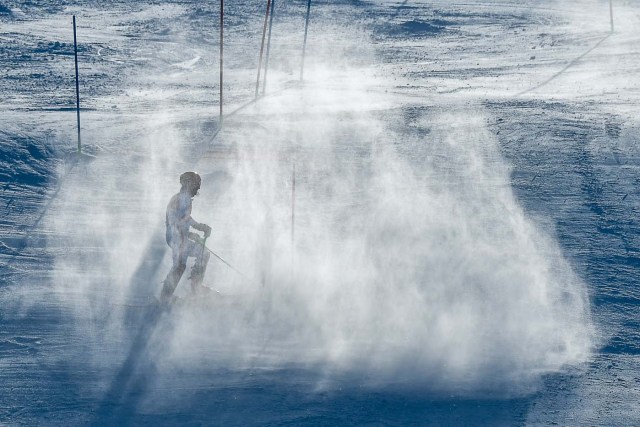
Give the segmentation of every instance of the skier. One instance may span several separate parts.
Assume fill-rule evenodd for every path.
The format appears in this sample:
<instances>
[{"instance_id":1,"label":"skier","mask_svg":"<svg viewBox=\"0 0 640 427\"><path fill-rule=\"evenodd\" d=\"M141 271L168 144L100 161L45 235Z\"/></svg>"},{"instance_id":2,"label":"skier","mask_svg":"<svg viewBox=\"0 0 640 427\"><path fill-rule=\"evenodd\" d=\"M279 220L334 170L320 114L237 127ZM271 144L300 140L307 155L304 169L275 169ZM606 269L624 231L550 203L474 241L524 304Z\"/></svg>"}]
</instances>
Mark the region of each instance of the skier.
<instances>
[{"instance_id":1,"label":"skier","mask_svg":"<svg viewBox=\"0 0 640 427\"><path fill-rule=\"evenodd\" d=\"M160 300L164 303L169 301L186 268L188 257L196 257L190 276L192 292L197 293L208 290L202 283L210 254L204 247L204 240L209 237L211 233L211 227L203 223L199 223L191 217L192 205L192 198L197 195L201 185L201 177L195 172L185 172L180 177L181 190L172 197L167 207L166 216L166 240L172 251L173 266L163 283L163 287ZM204 239L197 234L189 231L191 227L204 233Z\"/></svg>"}]
</instances>

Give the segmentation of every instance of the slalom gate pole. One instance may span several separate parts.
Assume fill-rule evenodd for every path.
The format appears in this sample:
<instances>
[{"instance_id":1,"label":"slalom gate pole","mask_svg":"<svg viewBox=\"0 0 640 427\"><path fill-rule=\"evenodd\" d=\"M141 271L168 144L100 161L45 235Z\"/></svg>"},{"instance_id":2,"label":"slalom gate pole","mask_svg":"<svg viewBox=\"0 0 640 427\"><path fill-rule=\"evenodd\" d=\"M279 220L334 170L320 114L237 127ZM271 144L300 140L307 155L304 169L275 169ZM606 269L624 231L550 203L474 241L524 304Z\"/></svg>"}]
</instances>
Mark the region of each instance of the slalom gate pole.
<instances>
[{"instance_id":1,"label":"slalom gate pole","mask_svg":"<svg viewBox=\"0 0 640 427\"><path fill-rule=\"evenodd\" d=\"M308 30L309 20L310 18L311 0L308 0L307 7L305 24L304 39L303 45L302 56L300 76L300 81L303 81L303 75L306 49Z\"/></svg>"},{"instance_id":2,"label":"slalom gate pole","mask_svg":"<svg viewBox=\"0 0 640 427\"><path fill-rule=\"evenodd\" d=\"M295 258L294 260L295 246L295 212L296 190L296 168L295 161L294 159L292 170L292 189L291 212L291 257L292 279L294 275L294 266Z\"/></svg>"},{"instance_id":3,"label":"slalom gate pole","mask_svg":"<svg viewBox=\"0 0 640 427\"><path fill-rule=\"evenodd\" d=\"M614 31L613 11L613 9L612 0L611 0L609 1L610 11L610 23L611 33L615 32Z\"/></svg>"},{"instance_id":4,"label":"slalom gate pole","mask_svg":"<svg viewBox=\"0 0 640 427\"><path fill-rule=\"evenodd\" d=\"M76 21L76 17L77 16L73 15L73 23L74 45L75 69L76 97L77 125L77 144L78 142L77 152L81 154L81 137L80 114L80 106L79 83L78 55L77 48Z\"/></svg>"},{"instance_id":5,"label":"slalom gate pole","mask_svg":"<svg viewBox=\"0 0 640 427\"><path fill-rule=\"evenodd\" d=\"M220 72L219 70L220 80L219 84L220 86L219 115L219 122L221 127L223 120L223 63L224 53L223 49L224 33L224 0L220 0L220 63Z\"/></svg>"},{"instance_id":6,"label":"slalom gate pole","mask_svg":"<svg viewBox=\"0 0 640 427\"><path fill-rule=\"evenodd\" d=\"M267 0L267 5L265 14L265 18L263 28L261 45L259 57L259 62L258 67L256 84L255 93L255 99L258 99L260 81L260 77L262 66L262 62L265 40L266 32L271 4L271 0Z\"/></svg>"},{"instance_id":7,"label":"slalom gate pole","mask_svg":"<svg viewBox=\"0 0 640 427\"><path fill-rule=\"evenodd\" d=\"M266 90L267 80L268 65L270 52L270 46L271 38L274 13L275 0L271 0L271 10L269 23L269 27L267 45L266 55L265 62L265 67L262 93L264 94Z\"/></svg>"}]
</instances>

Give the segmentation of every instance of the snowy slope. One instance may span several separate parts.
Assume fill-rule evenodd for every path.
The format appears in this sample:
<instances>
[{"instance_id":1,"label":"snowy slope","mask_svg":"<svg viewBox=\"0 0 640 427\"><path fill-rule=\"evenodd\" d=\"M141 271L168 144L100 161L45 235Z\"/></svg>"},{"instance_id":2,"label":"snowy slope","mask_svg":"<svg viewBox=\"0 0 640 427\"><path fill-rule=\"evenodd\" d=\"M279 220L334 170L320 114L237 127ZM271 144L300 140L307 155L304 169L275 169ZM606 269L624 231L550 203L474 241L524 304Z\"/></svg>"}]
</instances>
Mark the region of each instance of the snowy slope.
<instances>
[{"instance_id":1,"label":"snowy slope","mask_svg":"<svg viewBox=\"0 0 640 427\"><path fill-rule=\"evenodd\" d=\"M0 133L1 193L0 380L0 422L10 424L110 424L319 425L367 424L398 425L632 425L638 423L638 296L634 280L638 265L638 92L640 8L631 2L615 2L615 32L610 33L609 2L597 0L561 2L314 2L303 84L298 82L305 2L277 3L266 97L253 101L264 4L248 0L226 5L225 126L218 132L217 7L197 2L30 3L0 4L3 127ZM243 272L244 278L212 258L205 282L223 295L215 300L179 305L168 314L138 307L158 293L172 260L164 242L163 211L182 170L197 169L205 180L192 215L214 227L209 246ZM96 157L76 160L71 14L78 15L85 151ZM181 283L177 295L188 296L188 284Z\"/></svg>"}]
</instances>

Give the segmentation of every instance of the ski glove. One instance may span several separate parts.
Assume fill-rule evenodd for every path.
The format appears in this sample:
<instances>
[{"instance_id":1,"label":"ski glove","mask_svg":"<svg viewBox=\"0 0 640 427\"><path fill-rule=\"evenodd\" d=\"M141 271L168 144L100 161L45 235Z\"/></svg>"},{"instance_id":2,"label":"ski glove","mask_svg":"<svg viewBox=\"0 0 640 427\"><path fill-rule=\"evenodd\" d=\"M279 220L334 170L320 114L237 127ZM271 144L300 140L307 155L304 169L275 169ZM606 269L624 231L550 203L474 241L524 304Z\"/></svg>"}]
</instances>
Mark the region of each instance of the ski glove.
<instances>
[{"instance_id":1,"label":"ski glove","mask_svg":"<svg viewBox=\"0 0 640 427\"><path fill-rule=\"evenodd\" d=\"M205 240L206 239L211 235L211 231L212 231L211 227L205 224L201 224L201 230L203 231Z\"/></svg>"},{"instance_id":2,"label":"ski glove","mask_svg":"<svg viewBox=\"0 0 640 427\"><path fill-rule=\"evenodd\" d=\"M197 234L195 233L190 232L189 235L189 239L196 243L200 245L204 245L205 243L205 239L204 239Z\"/></svg>"}]
</instances>

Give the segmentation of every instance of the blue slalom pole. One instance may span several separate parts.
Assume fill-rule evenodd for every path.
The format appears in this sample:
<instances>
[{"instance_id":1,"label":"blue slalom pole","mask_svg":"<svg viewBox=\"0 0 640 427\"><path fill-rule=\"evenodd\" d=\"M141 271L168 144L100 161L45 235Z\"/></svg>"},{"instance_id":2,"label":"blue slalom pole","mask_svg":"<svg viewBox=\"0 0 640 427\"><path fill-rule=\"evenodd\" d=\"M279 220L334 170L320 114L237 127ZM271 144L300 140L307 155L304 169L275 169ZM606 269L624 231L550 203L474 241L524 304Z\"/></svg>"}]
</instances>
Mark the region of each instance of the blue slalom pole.
<instances>
[{"instance_id":1,"label":"blue slalom pole","mask_svg":"<svg viewBox=\"0 0 640 427\"><path fill-rule=\"evenodd\" d=\"M78 153L81 153L81 137L80 114L80 106L79 83L78 55L77 48L76 21L76 17L77 16L73 15L73 23L74 45L75 69L76 97L77 111L77 133Z\"/></svg>"},{"instance_id":2,"label":"blue slalom pole","mask_svg":"<svg viewBox=\"0 0 640 427\"><path fill-rule=\"evenodd\" d=\"M613 11L613 9L612 0L609 1L610 11L610 23L611 33L615 32L614 31Z\"/></svg>"},{"instance_id":3,"label":"blue slalom pole","mask_svg":"<svg viewBox=\"0 0 640 427\"><path fill-rule=\"evenodd\" d=\"M306 49L308 30L309 20L310 18L311 0L308 0L307 6L305 26L304 37L302 56L300 76L300 81L303 81L303 75Z\"/></svg>"},{"instance_id":4,"label":"blue slalom pole","mask_svg":"<svg viewBox=\"0 0 640 427\"><path fill-rule=\"evenodd\" d=\"M275 0L271 0L271 15L270 17L269 28L267 46L265 62L265 68L263 84L263 89L262 93L264 94L266 90L267 78L268 66L270 50L270 46L271 38L274 13Z\"/></svg>"},{"instance_id":5,"label":"blue slalom pole","mask_svg":"<svg viewBox=\"0 0 640 427\"><path fill-rule=\"evenodd\" d=\"M220 126L222 126L223 118L223 52L224 54L223 46L224 36L223 38L224 30L224 0L220 0L220 61L219 68L220 66L219 75L220 94L219 105L219 120Z\"/></svg>"},{"instance_id":6,"label":"blue slalom pole","mask_svg":"<svg viewBox=\"0 0 640 427\"><path fill-rule=\"evenodd\" d=\"M269 14L271 5L271 0L267 0L267 5L265 14L265 18L263 28L261 45L259 57L259 62L258 67L256 84L255 93L255 99L257 99L259 94L260 78L261 73L262 65L263 54L267 27L269 18Z\"/></svg>"}]
</instances>

